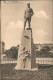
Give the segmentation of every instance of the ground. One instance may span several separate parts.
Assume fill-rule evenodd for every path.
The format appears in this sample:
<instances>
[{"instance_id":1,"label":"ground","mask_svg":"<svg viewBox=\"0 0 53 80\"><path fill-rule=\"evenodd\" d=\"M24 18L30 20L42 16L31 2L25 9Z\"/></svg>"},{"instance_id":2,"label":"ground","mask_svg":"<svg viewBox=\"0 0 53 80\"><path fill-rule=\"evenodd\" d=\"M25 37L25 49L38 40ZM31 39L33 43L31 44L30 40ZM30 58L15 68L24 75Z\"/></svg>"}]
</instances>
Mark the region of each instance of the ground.
<instances>
[{"instance_id":1,"label":"ground","mask_svg":"<svg viewBox=\"0 0 53 80\"><path fill-rule=\"evenodd\" d=\"M48 66L50 65L47 66L43 66L45 65L41 66L43 65L39 65L39 70L37 71L30 71L22 70L18 70L18 71L14 69L16 65L17 64L2 64L1 67L1 80L53 80L53 66Z\"/></svg>"}]
</instances>

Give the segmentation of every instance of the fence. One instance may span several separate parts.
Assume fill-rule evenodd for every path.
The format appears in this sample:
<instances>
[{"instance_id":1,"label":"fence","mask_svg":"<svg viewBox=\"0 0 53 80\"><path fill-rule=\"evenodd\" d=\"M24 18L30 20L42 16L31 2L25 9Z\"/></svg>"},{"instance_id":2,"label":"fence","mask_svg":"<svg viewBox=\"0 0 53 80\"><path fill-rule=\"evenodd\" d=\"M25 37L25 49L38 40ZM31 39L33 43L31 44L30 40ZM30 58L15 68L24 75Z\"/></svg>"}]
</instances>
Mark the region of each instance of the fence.
<instances>
[{"instance_id":1,"label":"fence","mask_svg":"<svg viewBox=\"0 0 53 80\"><path fill-rule=\"evenodd\" d=\"M46 64L53 65L53 58L36 58L36 63L39 64ZM1 64L13 63L17 63L17 60L8 60L10 61L4 60L6 61L2 60L1 59Z\"/></svg>"},{"instance_id":2,"label":"fence","mask_svg":"<svg viewBox=\"0 0 53 80\"><path fill-rule=\"evenodd\" d=\"M39 64L48 64L53 65L53 58L36 58L36 63Z\"/></svg>"}]
</instances>

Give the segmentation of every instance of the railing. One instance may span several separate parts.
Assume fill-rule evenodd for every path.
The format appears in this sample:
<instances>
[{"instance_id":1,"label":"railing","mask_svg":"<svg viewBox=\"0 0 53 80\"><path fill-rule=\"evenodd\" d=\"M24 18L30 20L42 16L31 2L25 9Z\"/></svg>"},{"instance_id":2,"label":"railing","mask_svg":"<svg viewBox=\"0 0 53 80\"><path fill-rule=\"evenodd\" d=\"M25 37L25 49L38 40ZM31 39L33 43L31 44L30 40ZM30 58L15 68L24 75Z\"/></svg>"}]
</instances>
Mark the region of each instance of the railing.
<instances>
[{"instance_id":1,"label":"railing","mask_svg":"<svg viewBox=\"0 0 53 80\"><path fill-rule=\"evenodd\" d=\"M6 61L8 60L3 61L2 59L1 64L12 63L17 63L17 59L16 61L14 60L10 60Z\"/></svg>"},{"instance_id":2,"label":"railing","mask_svg":"<svg viewBox=\"0 0 53 80\"><path fill-rule=\"evenodd\" d=\"M53 65L53 58L36 58L36 63L39 64L46 64ZM1 63L2 64L13 63L17 63L17 60L8 60L10 61L4 60L6 61L2 60Z\"/></svg>"},{"instance_id":3,"label":"railing","mask_svg":"<svg viewBox=\"0 0 53 80\"><path fill-rule=\"evenodd\" d=\"M36 63L39 64L48 64L53 65L53 58L36 58Z\"/></svg>"}]
</instances>

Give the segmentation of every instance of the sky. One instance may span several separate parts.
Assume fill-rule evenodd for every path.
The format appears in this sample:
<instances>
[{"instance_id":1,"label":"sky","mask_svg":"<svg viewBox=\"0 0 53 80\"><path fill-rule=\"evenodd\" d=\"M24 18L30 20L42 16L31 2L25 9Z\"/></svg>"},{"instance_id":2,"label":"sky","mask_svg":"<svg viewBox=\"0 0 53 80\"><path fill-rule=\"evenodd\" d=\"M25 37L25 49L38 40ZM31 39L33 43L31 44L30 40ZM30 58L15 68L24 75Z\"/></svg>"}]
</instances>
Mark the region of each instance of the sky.
<instances>
[{"instance_id":1,"label":"sky","mask_svg":"<svg viewBox=\"0 0 53 80\"><path fill-rule=\"evenodd\" d=\"M30 5L34 12L34 15L32 16L31 25L32 30L33 34L33 39L35 44L42 43L40 44L45 43L53 43L52 34L52 0L43 1L45 0L41 1L43 0L39 1L40 0L36 1L4 1L6 2L2 1L1 2L1 40L5 42L5 48L8 49L13 46L16 46L21 43L21 39L22 33L24 26L24 12L27 7L27 3L30 3ZM26 27L26 29L28 25L27 23Z\"/></svg>"}]
</instances>

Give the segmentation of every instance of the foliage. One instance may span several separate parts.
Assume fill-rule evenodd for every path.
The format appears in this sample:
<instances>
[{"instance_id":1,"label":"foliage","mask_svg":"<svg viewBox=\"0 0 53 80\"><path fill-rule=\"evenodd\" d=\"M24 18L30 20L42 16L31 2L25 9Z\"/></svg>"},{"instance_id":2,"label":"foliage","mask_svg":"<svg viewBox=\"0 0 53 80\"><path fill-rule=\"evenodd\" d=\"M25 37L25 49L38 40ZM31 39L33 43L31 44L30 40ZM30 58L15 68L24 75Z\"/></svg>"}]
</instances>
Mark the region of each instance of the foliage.
<instances>
[{"instance_id":1,"label":"foliage","mask_svg":"<svg viewBox=\"0 0 53 80\"><path fill-rule=\"evenodd\" d=\"M49 57L47 58L52 58L53 57L53 53L51 52L52 48L48 46L43 46L40 50L36 50L39 48L35 46L34 45L36 57L40 57L44 58L42 57L46 58ZM13 46L9 49L8 50L7 49L5 53L7 57L14 59L17 59L18 55L19 45L17 47Z\"/></svg>"},{"instance_id":2,"label":"foliage","mask_svg":"<svg viewBox=\"0 0 53 80\"><path fill-rule=\"evenodd\" d=\"M19 48L14 46L10 48L11 49L6 50L5 55L6 53L6 56L10 58L17 59L18 54L18 50Z\"/></svg>"},{"instance_id":3,"label":"foliage","mask_svg":"<svg viewBox=\"0 0 53 80\"><path fill-rule=\"evenodd\" d=\"M36 51L36 56L39 57L53 57L53 54L49 51L51 51L51 48L48 46L43 46L45 47L41 47L43 48L39 50L41 51Z\"/></svg>"}]
</instances>

